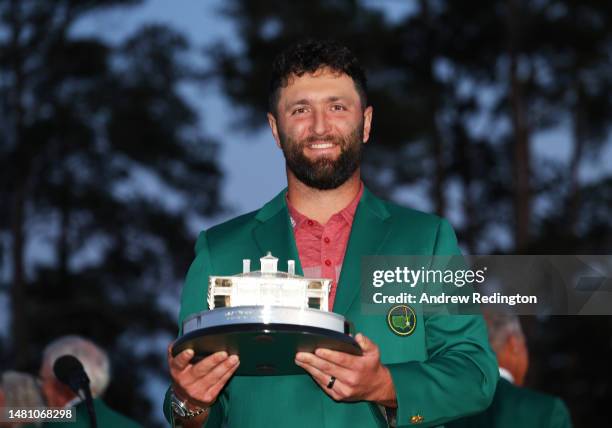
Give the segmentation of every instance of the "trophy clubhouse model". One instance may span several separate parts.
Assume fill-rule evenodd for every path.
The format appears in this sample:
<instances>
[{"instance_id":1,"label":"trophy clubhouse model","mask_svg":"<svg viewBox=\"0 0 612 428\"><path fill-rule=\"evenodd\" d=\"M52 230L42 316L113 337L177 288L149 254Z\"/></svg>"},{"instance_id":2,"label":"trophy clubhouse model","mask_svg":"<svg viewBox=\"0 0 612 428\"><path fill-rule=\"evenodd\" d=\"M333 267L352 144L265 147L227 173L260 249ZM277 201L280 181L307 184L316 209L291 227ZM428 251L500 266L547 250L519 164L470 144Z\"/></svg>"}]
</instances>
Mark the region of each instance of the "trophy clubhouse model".
<instances>
[{"instance_id":1,"label":"trophy clubhouse model","mask_svg":"<svg viewBox=\"0 0 612 428\"><path fill-rule=\"evenodd\" d=\"M220 350L239 355L240 363L236 375L278 375L303 374L304 370L293 363L297 351L313 352L317 348L325 348L360 355L362 350L350 334L350 324L344 317L328 310L331 279L307 278L295 274L295 260L288 260L288 272L277 271L278 259L269 253L260 259L261 271L250 271L250 259L243 260L243 273L231 276L210 276L207 300L209 310L196 313L183 321L183 334L176 342L172 350L173 356L188 348L194 350L196 361Z\"/></svg>"}]
</instances>

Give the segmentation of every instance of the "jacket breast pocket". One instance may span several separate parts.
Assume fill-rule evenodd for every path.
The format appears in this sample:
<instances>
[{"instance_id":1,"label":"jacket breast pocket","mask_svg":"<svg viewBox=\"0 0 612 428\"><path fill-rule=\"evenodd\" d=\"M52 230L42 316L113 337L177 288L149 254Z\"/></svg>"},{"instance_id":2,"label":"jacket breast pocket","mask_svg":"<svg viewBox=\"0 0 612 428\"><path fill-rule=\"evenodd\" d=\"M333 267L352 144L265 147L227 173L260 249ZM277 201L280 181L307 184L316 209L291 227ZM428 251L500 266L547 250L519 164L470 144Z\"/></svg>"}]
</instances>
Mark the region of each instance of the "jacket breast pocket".
<instances>
[{"instance_id":1,"label":"jacket breast pocket","mask_svg":"<svg viewBox=\"0 0 612 428\"><path fill-rule=\"evenodd\" d=\"M363 315L354 311L346 316L354 325L354 332L364 334L379 347L382 364L394 364L411 361L424 361L427 357L424 321L421 310L417 307L415 311L415 316L410 318L407 324L414 322L414 328L409 327L399 324L404 321L400 315L394 319L392 312L391 317L384 313L373 315Z\"/></svg>"}]
</instances>

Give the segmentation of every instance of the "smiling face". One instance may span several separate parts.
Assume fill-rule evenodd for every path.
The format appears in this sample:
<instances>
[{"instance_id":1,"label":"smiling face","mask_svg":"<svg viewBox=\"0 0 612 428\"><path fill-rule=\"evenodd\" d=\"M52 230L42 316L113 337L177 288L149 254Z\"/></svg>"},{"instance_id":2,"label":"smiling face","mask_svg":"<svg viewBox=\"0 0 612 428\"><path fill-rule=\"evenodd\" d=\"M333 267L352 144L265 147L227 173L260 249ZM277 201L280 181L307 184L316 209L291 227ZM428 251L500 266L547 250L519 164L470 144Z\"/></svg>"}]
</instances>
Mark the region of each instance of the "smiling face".
<instances>
[{"instance_id":1,"label":"smiling face","mask_svg":"<svg viewBox=\"0 0 612 428\"><path fill-rule=\"evenodd\" d=\"M327 68L322 68L313 73L305 73L301 76L291 76L286 87L281 88L275 114L268 113L268 118L276 143L283 151L286 161L288 172L309 187L324 190L337 188L358 172L361 156L361 145L369 140L372 115L372 107L363 108L359 95L351 78L345 74L335 72Z\"/></svg>"}]
</instances>

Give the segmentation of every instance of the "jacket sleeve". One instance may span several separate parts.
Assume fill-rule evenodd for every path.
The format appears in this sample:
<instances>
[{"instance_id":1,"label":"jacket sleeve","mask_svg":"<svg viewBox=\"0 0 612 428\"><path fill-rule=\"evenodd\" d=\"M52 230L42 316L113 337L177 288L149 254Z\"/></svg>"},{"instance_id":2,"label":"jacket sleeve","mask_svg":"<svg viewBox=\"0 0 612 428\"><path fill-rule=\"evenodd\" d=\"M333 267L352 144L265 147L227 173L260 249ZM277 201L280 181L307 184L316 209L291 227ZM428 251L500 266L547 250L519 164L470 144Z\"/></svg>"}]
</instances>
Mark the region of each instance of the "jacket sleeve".
<instances>
[{"instance_id":1,"label":"jacket sleeve","mask_svg":"<svg viewBox=\"0 0 612 428\"><path fill-rule=\"evenodd\" d=\"M421 426L436 426L450 420L484 410L492 400L498 378L497 362L488 342L486 326L480 315L453 315L441 313L432 313L424 316L426 343L428 359L422 362L415 361L388 365L394 385L398 403L396 422L398 427L405 427L417 424ZM439 225L433 255L460 255L454 232L448 222L442 220Z\"/></svg>"},{"instance_id":2,"label":"jacket sleeve","mask_svg":"<svg viewBox=\"0 0 612 428\"><path fill-rule=\"evenodd\" d=\"M188 271L187 275L181 296L181 305L179 313L179 338L182 333L182 323L189 316L200 311L209 309L206 300L208 285L208 278L212 269L208 244L206 236L206 232L201 232L196 242L195 249L195 258ZM204 427L221 427L224 418L225 398L221 393L218 400L212 407ZM169 423L174 427L175 423L173 419L173 414L170 406L169 393L170 389L168 389L165 398L163 408L165 416Z\"/></svg>"},{"instance_id":3,"label":"jacket sleeve","mask_svg":"<svg viewBox=\"0 0 612 428\"><path fill-rule=\"evenodd\" d=\"M207 301L208 281L208 277L213 270L212 265L206 232L201 232L195 244L195 258L188 271L181 295L181 303L179 315L179 337L182 333L182 324L185 319L191 315L201 311L208 309Z\"/></svg>"}]
</instances>

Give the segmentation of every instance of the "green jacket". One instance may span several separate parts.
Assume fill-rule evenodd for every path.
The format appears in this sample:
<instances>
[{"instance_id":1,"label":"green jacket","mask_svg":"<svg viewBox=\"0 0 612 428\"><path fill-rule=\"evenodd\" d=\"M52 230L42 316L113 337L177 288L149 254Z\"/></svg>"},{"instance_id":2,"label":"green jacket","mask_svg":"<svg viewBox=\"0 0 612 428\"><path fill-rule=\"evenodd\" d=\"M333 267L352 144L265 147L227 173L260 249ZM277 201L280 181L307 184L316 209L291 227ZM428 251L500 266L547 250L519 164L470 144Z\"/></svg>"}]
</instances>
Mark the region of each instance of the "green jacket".
<instances>
[{"instance_id":1,"label":"green jacket","mask_svg":"<svg viewBox=\"0 0 612 428\"><path fill-rule=\"evenodd\" d=\"M127 417L116 412L109 407L100 399L94 399L94 405L97 423L98 428L139 428L142 426ZM42 424L42 428L58 428L62 427L69 428L90 428L90 423L89 416L85 402L81 402L75 407L76 415L76 422L47 422Z\"/></svg>"},{"instance_id":2,"label":"green jacket","mask_svg":"<svg viewBox=\"0 0 612 428\"><path fill-rule=\"evenodd\" d=\"M396 391L398 404L397 426L410 426L415 416L423 418L420 426L436 426L448 420L479 411L487 407L491 401L498 377L497 364L488 344L485 324L480 316L462 316L424 315L417 306L417 327L412 335L405 337L396 336L387 326L385 316L364 315L360 309L359 289L361 256L370 255L451 255L459 253L454 232L446 220L380 200L365 189L356 211L339 281L334 310L354 323L356 332L362 332L379 346L382 361L390 370ZM326 395L308 374L289 376L255 377L234 376L223 391L211 412L206 426L219 426L225 421L229 427L358 427L381 427L387 425L377 406L367 402L348 403L335 401ZM296 260L296 273L302 272L286 204L285 189L260 210L241 216L201 233L196 244L196 257L189 270L182 295L179 324L190 315L206 308L206 295L209 275L232 275L242 271L242 260L248 258L255 262L269 250L279 259L279 266L286 266L288 259ZM166 416L171 413L166 399Z\"/></svg>"},{"instance_id":3,"label":"green jacket","mask_svg":"<svg viewBox=\"0 0 612 428\"><path fill-rule=\"evenodd\" d=\"M513 427L556 428L572 428L572 422L568 411L562 400L553 396L533 391L529 389L516 386L504 379L500 379L491 406L485 411L479 414L452 422L447 426L453 428L509 428Z\"/></svg>"}]
</instances>

